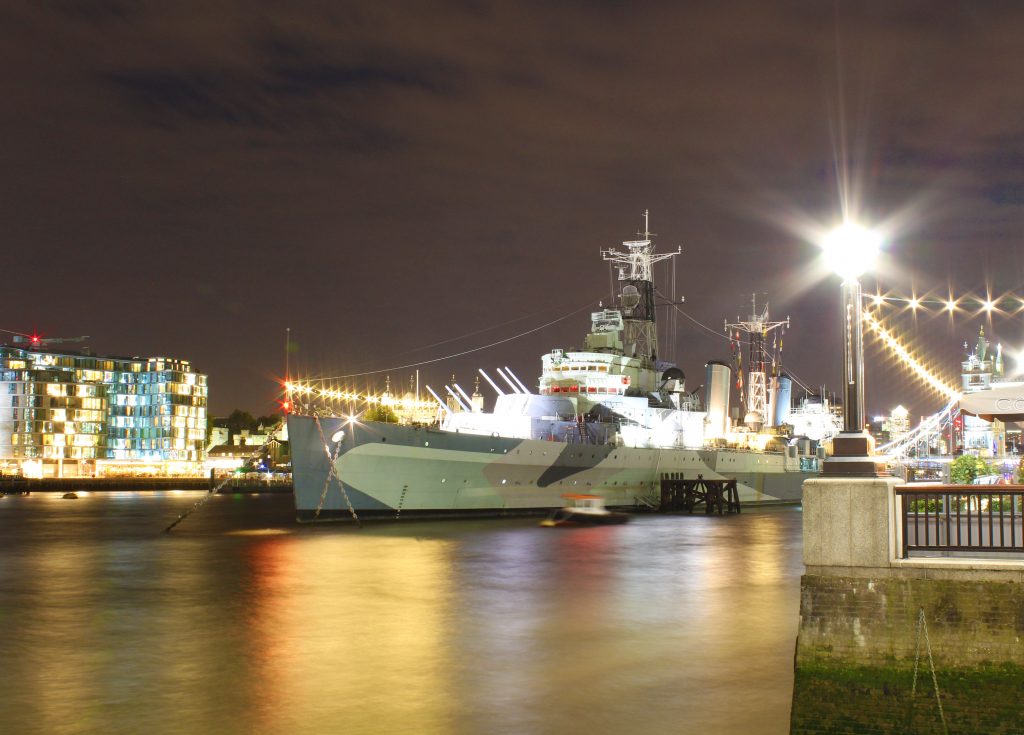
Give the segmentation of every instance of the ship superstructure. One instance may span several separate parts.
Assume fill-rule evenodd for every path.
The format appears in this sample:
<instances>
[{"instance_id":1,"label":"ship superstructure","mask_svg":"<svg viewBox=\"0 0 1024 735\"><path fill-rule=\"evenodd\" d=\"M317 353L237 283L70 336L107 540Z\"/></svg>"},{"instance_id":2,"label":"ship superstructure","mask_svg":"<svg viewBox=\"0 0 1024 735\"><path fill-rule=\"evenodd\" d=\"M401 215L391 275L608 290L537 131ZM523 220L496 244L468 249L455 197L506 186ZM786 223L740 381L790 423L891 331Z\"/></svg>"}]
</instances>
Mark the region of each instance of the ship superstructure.
<instances>
[{"instance_id":1,"label":"ship superstructure","mask_svg":"<svg viewBox=\"0 0 1024 735\"><path fill-rule=\"evenodd\" d=\"M323 416L289 416L296 503L299 518L346 517L359 513L397 517L416 514L501 513L544 510L561 506L561 492L597 493L611 507L656 505L660 478L666 474L738 479L741 498L747 502L798 501L802 480L817 472L817 461L806 445L789 444L779 434L755 434L769 408L765 405L758 426L744 429L742 446L729 446L732 429L728 414L730 368L722 362L708 362L707 405L685 387L685 375L677 365L659 359L653 265L682 252L657 253L645 213L644 234L624 243L621 249L604 249L600 254L617 268L619 291L613 304L593 312L582 350L553 349L541 357L541 373L534 393L508 369L497 373L508 388L507 392L483 370L479 371L496 393L494 411L486 412L452 381L446 401L429 387L442 415L436 427L406 426Z\"/></svg>"}]
</instances>

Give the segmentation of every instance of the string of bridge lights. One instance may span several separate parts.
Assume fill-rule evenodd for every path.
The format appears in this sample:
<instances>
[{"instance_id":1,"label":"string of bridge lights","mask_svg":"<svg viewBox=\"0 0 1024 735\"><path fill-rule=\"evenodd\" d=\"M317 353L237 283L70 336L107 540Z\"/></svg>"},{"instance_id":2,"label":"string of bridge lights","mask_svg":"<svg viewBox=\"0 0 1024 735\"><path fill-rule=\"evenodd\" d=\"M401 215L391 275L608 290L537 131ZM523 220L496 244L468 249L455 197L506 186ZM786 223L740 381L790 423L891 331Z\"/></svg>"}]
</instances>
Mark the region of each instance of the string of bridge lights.
<instances>
[{"instance_id":1,"label":"string of bridge lights","mask_svg":"<svg viewBox=\"0 0 1024 735\"><path fill-rule=\"evenodd\" d=\"M413 398L400 398L389 393L375 394L329 388L310 383L298 382L285 382L284 386L287 397L290 402L306 399L355 403L377 404L410 410L432 408L437 407L434 401L417 400ZM866 326L870 332L874 333L887 348L923 382L948 400L957 400L961 394L935 373L927 368L869 311L864 311L863 318Z\"/></svg>"},{"instance_id":2,"label":"string of bridge lights","mask_svg":"<svg viewBox=\"0 0 1024 735\"><path fill-rule=\"evenodd\" d=\"M384 405L409 410L435 408L436 402L405 397L400 398L387 392L382 394L364 393L319 386L314 382L289 381L283 384L288 402L305 399ZM1024 299L1016 296L1005 296L998 299L982 299L972 296L943 300L931 297L904 297L888 295L868 295L864 298L872 306L903 305L910 309L927 308L937 306L947 312L968 311L973 304L977 312L1015 313L1024 311ZM869 311L864 311L863 318L867 329L876 335L886 348L927 385L948 400L957 400L961 394L935 373L926 367ZM1008 311L1009 306L1016 306L1013 312Z\"/></svg>"},{"instance_id":3,"label":"string of bridge lights","mask_svg":"<svg viewBox=\"0 0 1024 735\"><path fill-rule=\"evenodd\" d=\"M1010 315L1024 312L1024 298L1011 294L1005 294L994 298L990 296L985 298L969 294L964 296L943 298L930 295L908 297L888 294L865 294L864 299L872 306L878 308L886 306L901 306L913 310L920 309L951 313L995 314Z\"/></svg>"},{"instance_id":4,"label":"string of bridge lights","mask_svg":"<svg viewBox=\"0 0 1024 735\"><path fill-rule=\"evenodd\" d=\"M863 320L868 329L876 335L890 351L900 359L902 363L912 370L916 376L933 389L949 400L958 400L960 396L959 392L940 377L926 367L911 354L905 346L868 311L863 311Z\"/></svg>"}]
</instances>

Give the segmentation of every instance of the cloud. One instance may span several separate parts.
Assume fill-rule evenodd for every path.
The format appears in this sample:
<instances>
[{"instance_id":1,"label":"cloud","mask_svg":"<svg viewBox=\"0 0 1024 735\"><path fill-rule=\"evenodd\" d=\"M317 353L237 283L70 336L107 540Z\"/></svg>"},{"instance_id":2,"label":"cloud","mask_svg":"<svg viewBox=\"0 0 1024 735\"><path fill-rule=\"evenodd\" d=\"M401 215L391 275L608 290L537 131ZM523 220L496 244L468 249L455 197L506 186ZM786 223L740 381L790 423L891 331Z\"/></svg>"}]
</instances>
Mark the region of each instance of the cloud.
<instances>
[{"instance_id":1,"label":"cloud","mask_svg":"<svg viewBox=\"0 0 1024 735\"><path fill-rule=\"evenodd\" d=\"M52 11L75 21L83 21L93 23L108 22L112 20L123 21L138 13L139 9L138 3L132 3L121 0L42 0L41 5Z\"/></svg>"},{"instance_id":2,"label":"cloud","mask_svg":"<svg viewBox=\"0 0 1024 735\"><path fill-rule=\"evenodd\" d=\"M949 274L974 286L985 263L999 263L995 277L1019 283L1024 123L1024 67L1016 63L1024 13L1014 4L917 2L842 4L725 0L719 3L513 3L464 0L397 4L324 0L179 3L64 0L3 8L5 105L15 113L1 121L8 195L1 199L13 273L45 265L55 293L72 292L71 284L108 282L111 261L125 285L101 291L102 311L133 321L115 337L159 342L163 333L120 302L154 293L192 294L195 272L226 273L245 286L229 292L239 319L270 330L290 324L312 353L343 360L356 342L362 359L382 360L404 345L437 341L553 304L603 297L610 285L596 251L632 234L647 206L666 249L682 242L678 287L694 316L715 325L743 304L738 294L785 284L769 296L794 316L786 347L808 364L793 366L812 384L835 382L820 344L830 343L832 288L810 287L800 270L814 248L777 223L790 215L825 223L836 215L835 159L852 161L873 213L907 210L906 229L892 249L907 282L945 285ZM225 351L223 334L190 350L201 368L231 376L238 361L259 366L272 362L259 344ZM531 374L538 353L585 330L585 319L510 350L516 371ZM220 377L217 402L241 405L263 387ZM699 375L706 346L696 345L682 356L684 372ZM28 280L12 284L11 303L36 303ZM68 309L55 298L38 318L58 324ZM204 322L176 326L184 333L217 332ZM268 314L264 296L271 287L282 304ZM833 148L844 125L855 147ZM96 324L60 330L97 334Z\"/></svg>"},{"instance_id":3,"label":"cloud","mask_svg":"<svg viewBox=\"0 0 1024 735\"><path fill-rule=\"evenodd\" d=\"M101 73L101 79L116 88L132 106L141 112L150 123L162 127L167 127L183 120L196 122L258 127L271 127L271 120L265 107L251 93L249 80L221 72L205 71L122 71Z\"/></svg>"}]
</instances>

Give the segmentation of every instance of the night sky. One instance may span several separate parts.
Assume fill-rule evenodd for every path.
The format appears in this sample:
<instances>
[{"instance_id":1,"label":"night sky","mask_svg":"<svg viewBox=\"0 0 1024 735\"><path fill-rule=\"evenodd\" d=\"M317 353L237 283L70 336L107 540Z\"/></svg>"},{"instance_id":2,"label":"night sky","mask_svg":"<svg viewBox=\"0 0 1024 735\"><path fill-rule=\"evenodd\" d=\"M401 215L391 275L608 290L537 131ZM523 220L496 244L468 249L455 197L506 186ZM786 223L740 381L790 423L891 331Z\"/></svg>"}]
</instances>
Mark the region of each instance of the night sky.
<instances>
[{"instance_id":1,"label":"night sky","mask_svg":"<svg viewBox=\"0 0 1024 735\"><path fill-rule=\"evenodd\" d=\"M1021 247L1024 209L1024 6L1017 2L508 2L149 2L39 0L4 4L0 12L2 116L3 329L55 336L88 335L99 354L183 356L209 375L211 413L272 411L284 369L285 328L292 327L292 374L334 376L407 365L497 342L575 311L575 316L500 346L420 368L436 389L454 372L468 391L477 367L507 366L535 386L542 351L582 345L591 309L609 294L608 267L598 252L635 236L646 207L661 251L682 247L675 278L687 315L714 330L748 310L752 292L770 300L774 317L793 319L785 338L784 364L804 383L839 391L838 277L822 274L809 233L839 222L844 195L862 221L884 226L888 241L877 287L895 295L1024 295ZM975 339L982 317L912 316L889 306L890 322L943 374L955 378L964 339ZM870 415L904 402L914 414L934 411L941 399L913 383L868 339L867 405ZM725 340L678 316L677 357L692 390L704 382L703 364L730 355ZM1020 319L996 315L987 325L1011 355L1024 345ZM339 381L358 387L409 380L410 368ZM659 269L660 288L671 291L670 270Z\"/></svg>"}]
</instances>

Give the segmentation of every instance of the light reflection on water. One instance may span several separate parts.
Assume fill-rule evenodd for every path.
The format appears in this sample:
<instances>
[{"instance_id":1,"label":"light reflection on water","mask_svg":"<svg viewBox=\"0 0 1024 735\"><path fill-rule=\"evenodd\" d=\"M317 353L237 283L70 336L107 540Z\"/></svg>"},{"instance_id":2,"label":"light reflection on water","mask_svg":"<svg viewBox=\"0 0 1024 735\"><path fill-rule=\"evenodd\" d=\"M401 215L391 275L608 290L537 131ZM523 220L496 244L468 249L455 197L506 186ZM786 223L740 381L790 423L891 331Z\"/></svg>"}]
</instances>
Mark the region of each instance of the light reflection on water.
<instances>
[{"instance_id":1,"label":"light reflection on water","mask_svg":"<svg viewBox=\"0 0 1024 735\"><path fill-rule=\"evenodd\" d=\"M296 525L288 496L218 496L168 535L161 530L200 496L194 493L95 493L72 502L44 494L0 499L0 658L5 682L0 708L0 732L517 733L785 733L788 729L799 596L800 514L795 510L748 511L737 517L639 517L627 525L585 529L546 529L531 519L387 524L364 527Z\"/></svg>"}]
</instances>

